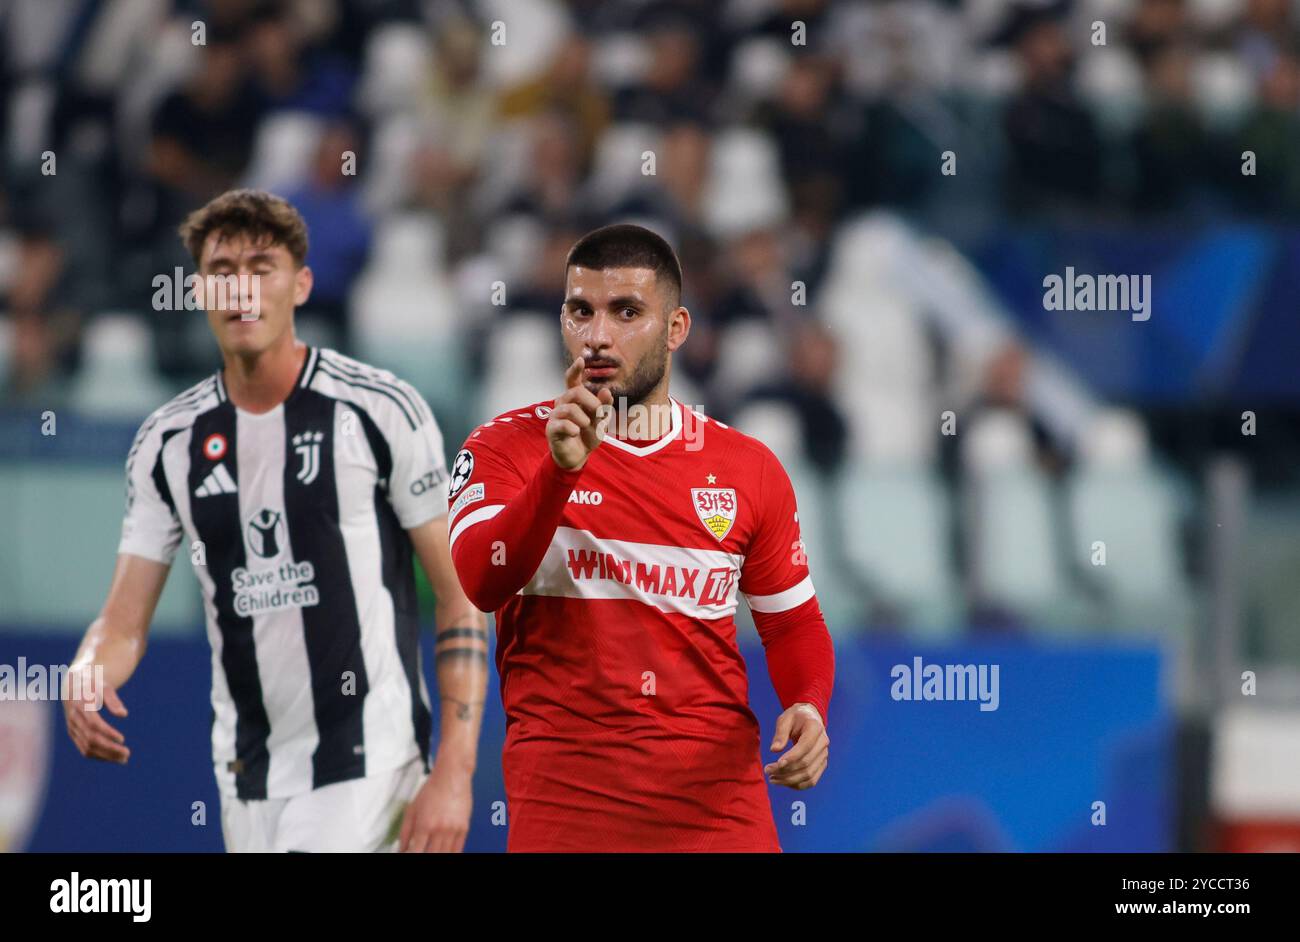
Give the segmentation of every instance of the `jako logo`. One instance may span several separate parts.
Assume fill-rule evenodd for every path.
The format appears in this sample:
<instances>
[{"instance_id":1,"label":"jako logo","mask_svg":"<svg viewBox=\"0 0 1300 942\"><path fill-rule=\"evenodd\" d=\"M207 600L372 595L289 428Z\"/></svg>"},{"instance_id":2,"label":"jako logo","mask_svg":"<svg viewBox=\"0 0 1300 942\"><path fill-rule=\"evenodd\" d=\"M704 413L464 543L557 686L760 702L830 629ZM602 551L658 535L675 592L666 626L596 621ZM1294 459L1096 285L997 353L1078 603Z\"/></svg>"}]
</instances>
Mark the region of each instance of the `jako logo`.
<instances>
[{"instance_id":1,"label":"jako logo","mask_svg":"<svg viewBox=\"0 0 1300 942\"><path fill-rule=\"evenodd\" d=\"M53 913L131 913L134 923L148 922L151 917L151 879L120 879L80 880L79 872L73 871L70 880L59 879L52 882L50 908Z\"/></svg>"},{"instance_id":2,"label":"jako logo","mask_svg":"<svg viewBox=\"0 0 1300 942\"><path fill-rule=\"evenodd\" d=\"M891 698L897 701L945 700L952 701L978 700L980 712L997 711L999 703L999 665L922 664L922 657L916 656L912 665L898 664L891 669L891 677L895 679L890 690Z\"/></svg>"},{"instance_id":3,"label":"jako logo","mask_svg":"<svg viewBox=\"0 0 1300 942\"><path fill-rule=\"evenodd\" d=\"M1043 279L1045 291L1043 303L1046 310L1087 311L1129 311L1133 321L1145 321L1150 318L1151 292L1151 275L1076 275L1073 266L1066 266L1064 277L1053 273Z\"/></svg>"},{"instance_id":4,"label":"jako logo","mask_svg":"<svg viewBox=\"0 0 1300 942\"><path fill-rule=\"evenodd\" d=\"M572 503L588 505L600 505L603 500L603 494L598 491L576 490L569 495L568 502Z\"/></svg>"}]
</instances>

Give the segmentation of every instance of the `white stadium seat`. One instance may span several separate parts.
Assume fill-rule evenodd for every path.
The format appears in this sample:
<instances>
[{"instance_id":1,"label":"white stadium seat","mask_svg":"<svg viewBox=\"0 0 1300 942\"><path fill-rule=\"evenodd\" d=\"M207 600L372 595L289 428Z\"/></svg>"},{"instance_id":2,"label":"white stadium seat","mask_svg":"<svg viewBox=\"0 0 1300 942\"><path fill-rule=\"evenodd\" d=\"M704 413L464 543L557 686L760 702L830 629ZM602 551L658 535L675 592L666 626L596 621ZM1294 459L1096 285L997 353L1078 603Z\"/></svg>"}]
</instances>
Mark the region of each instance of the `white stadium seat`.
<instances>
[{"instance_id":1,"label":"white stadium seat","mask_svg":"<svg viewBox=\"0 0 1300 942\"><path fill-rule=\"evenodd\" d=\"M1093 615L1068 583L1057 535L1059 529L1051 483L1033 462L1032 442L1022 418L1003 411L977 417L962 440L962 458L968 481L966 531L967 562L974 598L982 605L1018 615L1033 628L1075 632L1089 629Z\"/></svg>"},{"instance_id":2,"label":"white stadium seat","mask_svg":"<svg viewBox=\"0 0 1300 942\"><path fill-rule=\"evenodd\" d=\"M376 116L415 109L429 75L430 39L429 33L416 24L393 22L376 28L367 40L357 99L368 113Z\"/></svg>"},{"instance_id":3,"label":"white stadium seat","mask_svg":"<svg viewBox=\"0 0 1300 942\"><path fill-rule=\"evenodd\" d=\"M866 611L866 599L835 542L833 514L837 513L834 495L826 483L809 465L804 456L800 424L792 409L779 403L760 402L747 405L735 417L733 427L761 441L771 449L790 477L798 508L800 529L813 581L824 616L831 631L837 633L860 629Z\"/></svg>"},{"instance_id":4,"label":"white stadium seat","mask_svg":"<svg viewBox=\"0 0 1300 942\"><path fill-rule=\"evenodd\" d=\"M463 390L465 370L459 311L452 283L443 268L443 235L440 222L425 214L402 214L384 223L377 233L371 260L353 287L350 306L358 358L390 370L411 383L428 398L436 413L455 404Z\"/></svg>"},{"instance_id":5,"label":"white stadium seat","mask_svg":"<svg viewBox=\"0 0 1300 942\"><path fill-rule=\"evenodd\" d=\"M530 403L557 398L563 387L559 334L554 320L532 315L508 317L494 327L486 351L485 374L478 407L471 419L477 425L511 409Z\"/></svg>"},{"instance_id":6,"label":"white stadium seat","mask_svg":"<svg viewBox=\"0 0 1300 942\"><path fill-rule=\"evenodd\" d=\"M170 398L169 388L155 372L151 338L148 328L142 319L131 313L105 313L94 318L86 329L83 341L83 366L72 382L69 396L71 405L81 413L102 417L143 417ZM201 318L200 311L173 311L167 316Z\"/></svg>"},{"instance_id":7,"label":"white stadium seat","mask_svg":"<svg viewBox=\"0 0 1300 942\"><path fill-rule=\"evenodd\" d=\"M279 193L288 192L304 182L311 172L323 128L322 119L306 112L283 111L269 115L259 124L249 167L244 176L243 185Z\"/></svg>"},{"instance_id":8,"label":"white stadium seat","mask_svg":"<svg viewBox=\"0 0 1300 942\"><path fill-rule=\"evenodd\" d=\"M903 467L881 469L852 464L843 475L838 490L846 554L853 564L867 576L872 586L899 609L908 627L916 634L932 637L949 635L961 625L960 587L952 551L952 512L947 491L934 472Z\"/></svg>"},{"instance_id":9,"label":"white stadium seat","mask_svg":"<svg viewBox=\"0 0 1300 942\"><path fill-rule=\"evenodd\" d=\"M732 129L719 132L714 138L709 173L703 192L703 215L707 226L716 237L725 238L778 225L789 216L788 200L781 172L779 155L772 139L762 132L745 129Z\"/></svg>"},{"instance_id":10,"label":"white stadium seat","mask_svg":"<svg viewBox=\"0 0 1300 942\"><path fill-rule=\"evenodd\" d=\"M1168 476L1159 472L1149 461L1145 431L1136 415L1115 410L1101 413L1083 437L1080 462L1066 482L1066 500L1076 563L1105 594L1107 622L1123 631L1180 637L1190 629L1191 591L1182 570L1179 530L1185 498ZM1098 564L1102 559L1095 544L1104 546L1104 564Z\"/></svg>"},{"instance_id":11,"label":"white stadium seat","mask_svg":"<svg viewBox=\"0 0 1300 942\"><path fill-rule=\"evenodd\" d=\"M759 384L781 376L784 372L785 356L771 326L768 322L750 319L728 326L722 331L718 341L718 348L726 353L719 359L715 375L715 389L729 401L733 401Z\"/></svg>"}]
</instances>

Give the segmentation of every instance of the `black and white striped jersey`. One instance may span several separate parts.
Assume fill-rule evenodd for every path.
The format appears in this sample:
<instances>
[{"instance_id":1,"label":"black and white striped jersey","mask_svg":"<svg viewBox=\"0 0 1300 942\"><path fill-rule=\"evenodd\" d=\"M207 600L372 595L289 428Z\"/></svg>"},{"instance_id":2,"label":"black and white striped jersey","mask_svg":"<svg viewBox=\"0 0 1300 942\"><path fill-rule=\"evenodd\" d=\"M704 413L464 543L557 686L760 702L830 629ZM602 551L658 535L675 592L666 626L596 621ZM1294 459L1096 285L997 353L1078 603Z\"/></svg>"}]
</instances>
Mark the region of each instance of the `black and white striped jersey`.
<instances>
[{"instance_id":1,"label":"black and white striped jersey","mask_svg":"<svg viewBox=\"0 0 1300 942\"><path fill-rule=\"evenodd\" d=\"M393 769L420 755L427 765L432 716L419 658L417 608L411 542L404 531L447 513L447 475L442 437L429 407L412 387L389 373L328 350L312 348L288 400L265 414L249 414L232 405L219 372L172 400L144 421L127 459L127 506L119 552L170 563L184 540L202 590L212 657L213 756L221 793L247 799L286 797L329 784Z\"/></svg>"}]
</instances>

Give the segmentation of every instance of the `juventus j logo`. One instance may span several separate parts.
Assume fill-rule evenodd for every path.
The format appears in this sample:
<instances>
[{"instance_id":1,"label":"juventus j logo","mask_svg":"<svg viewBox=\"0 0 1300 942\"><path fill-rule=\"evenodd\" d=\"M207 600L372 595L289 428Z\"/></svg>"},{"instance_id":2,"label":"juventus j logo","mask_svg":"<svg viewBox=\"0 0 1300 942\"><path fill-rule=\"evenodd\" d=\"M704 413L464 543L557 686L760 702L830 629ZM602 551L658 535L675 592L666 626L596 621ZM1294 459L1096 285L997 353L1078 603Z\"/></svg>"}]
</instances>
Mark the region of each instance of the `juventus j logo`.
<instances>
[{"instance_id":1,"label":"juventus j logo","mask_svg":"<svg viewBox=\"0 0 1300 942\"><path fill-rule=\"evenodd\" d=\"M309 485L318 477L320 469L320 446L324 437L323 432L315 431L307 431L294 436L292 440L295 452L301 456L302 463L296 475L297 480L304 485Z\"/></svg>"}]
</instances>

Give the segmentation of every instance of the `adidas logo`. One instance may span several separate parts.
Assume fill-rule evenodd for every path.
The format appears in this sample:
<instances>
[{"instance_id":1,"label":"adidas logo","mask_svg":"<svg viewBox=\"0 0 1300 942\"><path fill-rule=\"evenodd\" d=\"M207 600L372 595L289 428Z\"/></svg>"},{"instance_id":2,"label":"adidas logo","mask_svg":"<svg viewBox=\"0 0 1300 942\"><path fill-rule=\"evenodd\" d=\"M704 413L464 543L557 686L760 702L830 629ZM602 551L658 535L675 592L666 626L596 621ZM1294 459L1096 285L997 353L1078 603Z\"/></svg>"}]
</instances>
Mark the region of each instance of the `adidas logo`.
<instances>
[{"instance_id":1,"label":"adidas logo","mask_svg":"<svg viewBox=\"0 0 1300 942\"><path fill-rule=\"evenodd\" d=\"M219 464L201 483L195 491L195 496L200 498L220 495L237 493L237 484L223 464Z\"/></svg>"}]
</instances>

